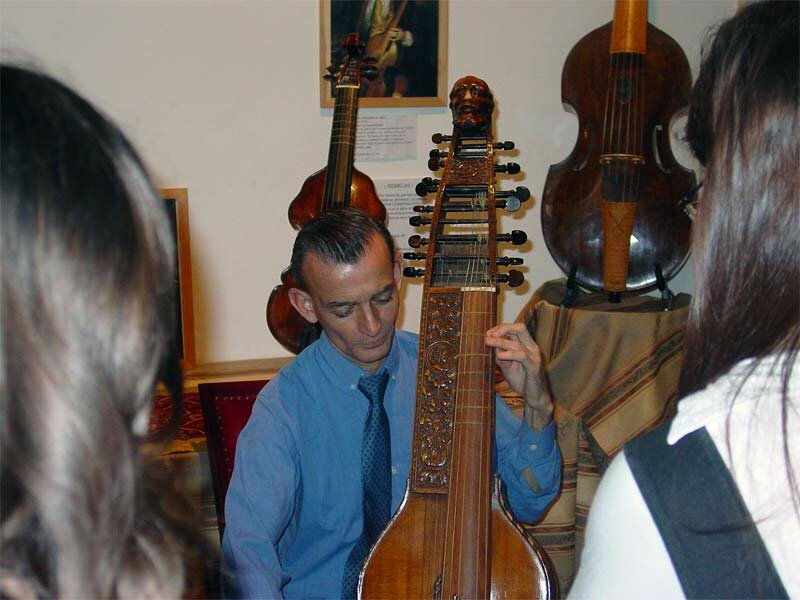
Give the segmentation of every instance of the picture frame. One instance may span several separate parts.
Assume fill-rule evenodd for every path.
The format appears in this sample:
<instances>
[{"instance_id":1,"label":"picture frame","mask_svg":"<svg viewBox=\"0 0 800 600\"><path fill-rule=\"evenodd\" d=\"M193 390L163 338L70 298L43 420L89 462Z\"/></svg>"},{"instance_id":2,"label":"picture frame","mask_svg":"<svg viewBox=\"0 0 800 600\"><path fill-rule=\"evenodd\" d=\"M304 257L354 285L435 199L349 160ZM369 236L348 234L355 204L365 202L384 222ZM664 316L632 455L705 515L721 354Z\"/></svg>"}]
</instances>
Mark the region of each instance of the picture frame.
<instances>
[{"instance_id":1,"label":"picture frame","mask_svg":"<svg viewBox=\"0 0 800 600\"><path fill-rule=\"evenodd\" d=\"M159 188L159 193L164 202L176 245L176 295L175 300L177 315L177 338L180 342L179 349L181 366L185 369L194 367L196 363L193 300L190 237L188 203L188 188Z\"/></svg>"},{"instance_id":2,"label":"picture frame","mask_svg":"<svg viewBox=\"0 0 800 600\"><path fill-rule=\"evenodd\" d=\"M335 53L342 53L342 45L349 33L356 32L365 43L366 52L382 56L375 68L379 74L375 80L364 83L359 101L359 108L430 107L446 106L448 102L447 75L448 25L448 0L345 0L320 0L320 104L321 108L332 108L334 104L334 84L321 77L335 61ZM400 44L378 36L369 37L369 32L394 23L406 38ZM377 24L371 28L366 24L371 15ZM381 48L387 48L383 54Z\"/></svg>"}]
</instances>

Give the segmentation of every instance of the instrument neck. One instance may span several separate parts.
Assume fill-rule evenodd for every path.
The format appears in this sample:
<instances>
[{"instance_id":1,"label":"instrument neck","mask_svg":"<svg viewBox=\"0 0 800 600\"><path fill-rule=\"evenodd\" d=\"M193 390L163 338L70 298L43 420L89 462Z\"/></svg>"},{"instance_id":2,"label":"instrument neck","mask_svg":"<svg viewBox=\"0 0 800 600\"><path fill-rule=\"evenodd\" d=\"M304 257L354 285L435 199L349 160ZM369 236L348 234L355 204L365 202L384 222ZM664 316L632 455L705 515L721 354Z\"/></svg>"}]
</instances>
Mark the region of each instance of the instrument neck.
<instances>
[{"instance_id":1,"label":"instrument neck","mask_svg":"<svg viewBox=\"0 0 800 600\"><path fill-rule=\"evenodd\" d=\"M615 54L622 53L645 54L647 45L647 29L648 7L647 0L616 0L611 36L610 53Z\"/></svg>"},{"instance_id":2,"label":"instrument neck","mask_svg":"<svg viewBox=\"0 0 800 600\"><path fill-rule=\"evenodd\" d=\"M322 202L322 209L326 210L331 208L349 205L352 170L354 159L358 97L359 90L357 85L338 85L336 93L327 167L327 173Z\"/></svg>"},{"instance_id":3,"label":"instrument neck","mask_svg":"<svg viewBox=\"0 0 800 600\"><path fill-rule=\"evenodd\" d=\"M389 30L396 28L398 25L408 1L409 0L403 0L395 12L395 14L389 26Z\"/></svg>"},{"instance_id":4,"label":"instrument neck","mask_svg":"<svg viewBox=\"0 0 800 600\"><path fill-rule=\"evenodd\" d=\"M630 190L637 188L635 172L642 163L644 138L643 109L646 62L647 36L647 0L616 0L615 12L611 30L609 80L607 84L601 162L604 172L611 166L616 174L608 176L620 179L619 183ZM604 198L618 200L622 198L613 198L616 194L607 184Z\"/></svg>"}]
</instances>

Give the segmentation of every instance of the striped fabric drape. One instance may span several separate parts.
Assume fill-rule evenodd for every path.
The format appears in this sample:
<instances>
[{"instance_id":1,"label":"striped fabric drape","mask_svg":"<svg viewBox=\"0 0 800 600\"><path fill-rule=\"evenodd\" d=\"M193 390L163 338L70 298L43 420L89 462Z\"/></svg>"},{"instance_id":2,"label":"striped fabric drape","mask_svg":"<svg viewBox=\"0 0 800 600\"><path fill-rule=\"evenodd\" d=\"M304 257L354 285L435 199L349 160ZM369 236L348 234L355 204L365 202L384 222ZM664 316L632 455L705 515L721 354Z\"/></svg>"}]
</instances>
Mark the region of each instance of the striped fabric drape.
<instances>
[{"instance_id":1,"label":"striped fabric drape","mask_svg":"<svg viewBox=\"0 0 800 600\"><path fill-rule=\"evenodd\" d=\"M566 292L566 280L560 279L548 282L538 289L516 319L525 322L544 354L556 407L557 436L563 459L563 479L559 495L543 519L529 529L550 555L559 577L562 594L566 594L573 580L581 550L588 511L602 472L609 461L627 441L663 422L674 410L683 344L683 337L690 295L676 295L673 311L662 311L661 298L646 296L624 297L620 303L608 304L606 294L580 292L570 309L558 306ZM509 405L521 414L521 399L501 380L496 388Z\"/></svg>"}]
</instances>

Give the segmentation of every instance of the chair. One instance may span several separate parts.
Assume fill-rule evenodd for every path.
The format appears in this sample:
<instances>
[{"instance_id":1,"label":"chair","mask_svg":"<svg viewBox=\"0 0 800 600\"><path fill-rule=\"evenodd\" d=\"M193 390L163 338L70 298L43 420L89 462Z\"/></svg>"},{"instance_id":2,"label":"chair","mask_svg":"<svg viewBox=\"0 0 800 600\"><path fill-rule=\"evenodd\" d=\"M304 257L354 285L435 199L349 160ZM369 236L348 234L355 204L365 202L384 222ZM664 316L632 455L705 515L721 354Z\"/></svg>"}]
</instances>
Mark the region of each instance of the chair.
<instances>
[{"instance_id":1,"label":"chair","mask_svg":"<svg viewBox=\"0 0 800 600\"><path fill-rule=\"evenodd\" d=\"M199 396L205 425L207 452L210 464L211 476L217 515L220 541L223 535L225 524L224 507L226 495L234 465L235 453L238 436L250 417L257 395L267 382L266 380L216 383L202 383L198 385Z\"/></svg>"}]
</instances>

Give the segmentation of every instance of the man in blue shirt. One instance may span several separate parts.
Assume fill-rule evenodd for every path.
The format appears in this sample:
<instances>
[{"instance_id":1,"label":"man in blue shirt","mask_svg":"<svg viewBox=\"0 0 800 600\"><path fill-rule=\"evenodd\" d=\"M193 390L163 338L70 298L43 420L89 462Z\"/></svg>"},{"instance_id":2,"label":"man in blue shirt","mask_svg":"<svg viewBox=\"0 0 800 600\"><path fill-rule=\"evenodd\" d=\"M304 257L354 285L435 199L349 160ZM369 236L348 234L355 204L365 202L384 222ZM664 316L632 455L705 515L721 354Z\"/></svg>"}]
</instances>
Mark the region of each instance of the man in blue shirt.
<instances>
[{"instance_id":1,"label":"man in blue shirt","mask_svg":"<svg viewBox=\"0 0 800 600\"><path fill-rule=\"evenodd\" d=\"M346 560L362 533L364 516L361 474L361 447L369 403L358 389L359 377L384 371L390 375L383 401L390 425L391 465L391 511L395 513L403 498L410 468L418 355L418 335L394 329L399 307L400 260L388 231L356 209L332 209L305 226L295 241L291 269L300 287L290 290L291 303L306 320L320 323L323 332L319 340L307 348L259 393L251 418L238 439L235 466L226 501L226 528L223 541L224 562L243 597L340 598ZM496 440L497 470L505 483L507 498L517 519L536 521L559 490L561 459L554 438L553 411L539 351L523 324L505 324L486 332L486 344L495 348L498 363L511 387L524 397L524 416L521 422L501 400L496 400Z\"/></svg>"}]
</instances>

